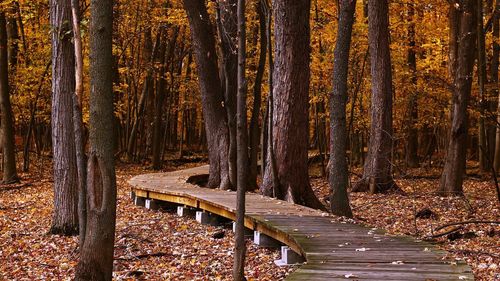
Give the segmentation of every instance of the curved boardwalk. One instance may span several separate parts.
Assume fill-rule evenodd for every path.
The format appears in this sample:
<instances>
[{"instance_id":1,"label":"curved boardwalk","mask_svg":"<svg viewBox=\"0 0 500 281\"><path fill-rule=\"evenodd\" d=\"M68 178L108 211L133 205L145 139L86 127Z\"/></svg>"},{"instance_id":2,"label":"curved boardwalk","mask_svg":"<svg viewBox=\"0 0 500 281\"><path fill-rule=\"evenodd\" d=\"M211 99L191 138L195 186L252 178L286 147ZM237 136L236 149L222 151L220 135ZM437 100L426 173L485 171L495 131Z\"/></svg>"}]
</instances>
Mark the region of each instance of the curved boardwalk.
<instances>
[{"instance_id":1,"label":"curved boardwalk","mask_svg":"<svg viewBox=\"0 0 500 281\"><path fill-rule=\"evenodd\" d=\"M337 218L313 209L253 194L247 194L245 226L270 236L288 246L296 252L301 254L308 261L288 276L286 280L475 280L470 267L462 262L458 263L444 259L445 252L437 250L430 244L409 237L385 235L382 231L344 222L340 222ZM180 204L193 207L231 219L235 220L236 192L206 189L185 182L190 176L208 173L208 165L190 169L167 173L145 174L130 179L135 196Z\"/></svg>"}]
</instances>

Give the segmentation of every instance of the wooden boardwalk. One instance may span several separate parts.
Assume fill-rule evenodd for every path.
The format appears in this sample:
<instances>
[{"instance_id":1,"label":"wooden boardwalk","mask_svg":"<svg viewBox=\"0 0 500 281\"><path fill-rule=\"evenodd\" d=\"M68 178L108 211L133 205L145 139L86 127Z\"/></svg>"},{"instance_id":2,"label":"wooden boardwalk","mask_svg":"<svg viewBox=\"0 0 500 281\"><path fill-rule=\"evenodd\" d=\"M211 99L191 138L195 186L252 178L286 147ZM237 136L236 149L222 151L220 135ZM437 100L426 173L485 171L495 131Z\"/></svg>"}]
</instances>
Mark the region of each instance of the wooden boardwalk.
<instances>
[{"instance_id":1,"label":"wooden boardwalk","mask_svg":"<svg viewBox=\"0 0 500 281\"><path fill-rule=\"evenodd\" d=\"M307 261L287 277L287 280L475 280L470 267L462 262L457 262L443 259L446 253L438 250L432 245L410 237L385 235L383 231L340 221L335 217L317 210L269 198L256 194L247 194L245 224L247 228L258 231L279 241L303 256ZM231 219L235 220L236 192L206 189L185 182L190 176L208 173L208 165L174 172L141 175L133 178L129 181L132 185L135 196L180 204L193 207Z\"/></svg>"}]
</instances>

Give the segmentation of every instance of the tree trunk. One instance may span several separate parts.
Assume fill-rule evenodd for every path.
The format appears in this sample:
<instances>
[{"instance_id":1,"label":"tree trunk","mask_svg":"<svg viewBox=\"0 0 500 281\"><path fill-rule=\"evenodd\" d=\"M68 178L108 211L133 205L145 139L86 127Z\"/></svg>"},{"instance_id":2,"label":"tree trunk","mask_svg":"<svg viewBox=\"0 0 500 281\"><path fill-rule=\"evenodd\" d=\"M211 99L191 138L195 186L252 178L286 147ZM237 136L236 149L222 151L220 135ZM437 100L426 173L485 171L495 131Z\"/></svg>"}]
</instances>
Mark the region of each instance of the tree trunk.
<instances>
[{"instance_id":1,"label":"tree trunk","mask_svg":"<svg viewBox=\"0 0 500 281\"><path fill-rule=\"evenodd\" d=\"M225 98L224 104L227 114L229 133L229 174L232 187L235 188L237 179L237 168L236 121L236 100L238 83L237 79L238 57L237 52L238 48L237 43L237 0L217 0L218 5L219 15L217 28L221 42L222 63L221 67L222 71L222 81Z\"/></svg>"},{"instance_id":2,"label":"tree trunk","mask_svg":"<svg viewBox=\"0 0 500 281\"><path fill-rule=\"evenodd\" d=\"M406 163L408 167L418 167L419 163L418 152L418 131L417 127L418 117L418 102L417 83L417 68L416 53L415 49L416 45L415 38L415 3L408 3L408 32L409 42L407 57L407 61L411 77L410 76L411 86L410 95L408 101L407 111L408 117L407 123L406 158Z\"/></svg>"},{"instance_id":3,"label":"tree trunk","mask_svg":"<svg viewBox=\"0 0 500 281\"><path fill-rule=\"evenodd\" d=\"M6 184L13 183L18 181L16 166L14 134L12 110L10 100L9 80L8 73L8 57L7 50L8 42L7 38L6 17L4 12L0 12L0 105L1 117L0 132L3 155L3 178L2 183Z\"/></svg>"},{"instance_id":4,"label":"tree trunk","mask_svg":"<svg viewBox=\"0 0 500 281\"><path fill-rule=\"evenodd\" d=\"M82 248L85 239L87 210L86 201L87 194L86 185L87 176L86 165L87 164L86 160L84 138L84 129L82 111L83 91L83 58L82 41L80 27L80 15L79 0L71 0L72 24L74 37L75 65L75 94L72 99L73 105L73 119L75 139L75 144L77 164L78 186L78 200L79 236L79 244Z\"/></svg>"},{"instance_id":5,"label":"tree trunk","mask_svg":"<svg viewBox=\"0 0 500 281\"><path fill-rule=\"evenodd\" d=\"M488 141L488 136L486 128L486 124L485 115L488 108L488 103L486 95L485 86L488 82L487 80L486 63L485 36L483 29L483 13L482 9L483 5L483 0L476 0L476 15L477 19L476 22L477 44L477 69L479 93L479 100L480 98L479 107L480 114L479 121L479 164L481 172L489 172L491 169L488 164L490 162L488 159L489 155L489 151L487 143Z\"/></svg>"},{"instance_id":6,"label":"tree trunk","mask_svg":"<svg viewBox=\"0 0 500 281\"><path fill-rule=\"evenodd\" d=\"M52 224L50 234L78 235L78 180L73 115L73 98L75 87L75 55L72 40L72 23L71 1L51 0L52 50L52 138L54 182L54 208Z\"/></svg>"},{"instance_id":7,"label":"tree trunk","mask_svg":"<svg viewBox=\"0 0 500 281\"><path fill-rule=\"evenodd\" d=\"M372 86L371 115L371 120L370 135L368 147L368 154L364 165L364 169L362 179L353 187L353 191L370 191L371 193L384 192L388 190L397 188L392 176L393 127L392 106L392 84L391 61L389 43L390 38L389 29L388 0L368 0L369 26L369 44L371 63Z\"/></svg>"},{"instance_id":8,"label":"tree trunk","mask_svg":"<svg viewBox=\"0 0 500 281\"><path fill-rule=\"evenodd\" d=\"M497 87L494 88L495 98L496 96L498 101L497 108L497 117L495 146L494 165L495 170L498 171L500 168L500 105L500 98L498 86L499 63L500 53L500 44L497 42L500 38L500 18L497 14L493 19L493 53L491 59L491 70L490 78L491 82ZM495 12L500 12L500 1L496 1Z\"/></svg>"},{"instance_id":9,"label":"tree trunk","mask_svg":"<svg viewBox=\"0 0 500 281\"><path fill-rule=\"evenodd\" d=\"M245 210L245 193L247 189L248 179L248 168L247 123L247 88L245 75L246 67L246 45L245 0L238 0L237 5L237 35L238 39L237 43L238 49L237 85L238 89L237 100L237 150L237 205L234 258L233 275L233 280L238 281L242 281L246 280L244 276L245 254L246 250L245 239L245 228L244 224Z\"/></svg>"},{"instance_id":10,"label":"tree trunk","mask_svg":"<svg viewBox=\"0 0 500 281\"><path fill-rule=\"evenodd\" d=\"M289 1L281 0L276 0L272 2L275 15L275 54L273 95L274 99L272 106L272 135L269 136L272 143L274 158L268 156L268 161L262 189L266 195L274 195L275 197L314 208L325 208L315 196L310 184L308 174L308 122L310 64L310 28L309 23L310 1L306 0ZM279 186L273 184L272 166L274 159L276 163L277 176L274 180Z\"/></svg>"},{"instance_id":11,"label":"tree trunk","mask_svg":"<svg viewBox=\"0 0 500 281\"><path fill-rule=\"evenodd\" d=\"M341 0L339 3L340 7L338 25L337 40L334 55L333 84L333 90L330 99L330 153L329 174L329 183L332 190L331 201L331 209L333 214L341 216L352 217L352 213L347 192L349 181L349 176L346 151L347 151L346 103L348 98L348 85L349 51L350 51L352 28L354 21L354 17L356 1L346 0Z\"/></svg>"},{"instance_id":12,"label":"tree trunk","mask_svg":"<svg viewBox=\"0 0 500 281\"><path fill-rule=\"evenodd\" d=\"M254 85L253 92L254 101L249 131L249 181L248 179L249 189L253 189L257 187L258 161L258 155L260 138L259 115L260 117L262 98L261 93L262 81L264 73L266 61L267 51L266 24L266 19L264 13L264 4L262 0L257 5L257 11L259 18L259 28L260 46L259 61ZM264 149L263 145L262 149Z\"/></svg>"},{"instance_id":13,"label":"tree trunk","mask_svg":"<svg viewBox=\"0 0 500 281\"><path fill-rule=\"evenodd\" d=\"M199 78L199 82L208 149L210 168L208 187L214 188L219 187L223 189L230 188L228 161L229 137L227 121L227 116L225 113L224 103L217 64L217 55L215 49L215 39L210 18L207 11L204 0L183 0L184 6L187 13L191 31L192 42L196 60Z\"/></svg>"},{"instance_id":14,"label":"tree trunk","mask_svg":"<svg viewBox=\"0 0 500 281\"><path fill-rule=\"evenodd\" d=\"M439 192L443 195L461 194L463 191L462 184L465 173L468 124L467 106L470 95L472 83L472 74L474 63L476 44L476 23L475 0L461 1L460 4L451 3L449 7L450 40L449 55L449 72L452 79L453 90L452 95L451 124L451 128L444 169L441 178Z\"/></svg>"},{"instance_id":15,"label":"tree trunk","mask_svg":"<svg viewBox=\"0 0 500 281\"><path fill-rule=\"evenodd\" d=\"M161 169L162 164L161 157L161 150L162 138L161 134L162 130L163 108L165 97L166 78L165 77L169 58L173 65L174 55L174 49L177 38L178 28L176 28L171 39L168 43L168 55L167 52L167 31L163 30L164 35L162 35L162 41L160 49L160 68L158 82L156 89L155 104L155 111L153 123L153 134L152 141L153 145L152 152L152 167L155 171Z\"/></svg>"},{"instance_id":16,"label":"tree trunk","mask_svg":"<svg viewBox=\"0 0 500 281\"><path fill-rule=\"evenodd\" d=\"M18 42L20 38L18 28L17 21L15 16L12 16L7 18L7 23L8 47L8 61L10 66L12 70L15 70L17 65L18 55L19 51L19 47ZM12 8L11 10L14 15L15 11L15 6L13 10Z\"/></svg>"},{"instance_id":17,"label":"tree trunk","mask_svg":"<svg viewBox=\"0 0 500 281\"><path fill-rule=\"evenodd\" d=\"M114 141L113 76L112 36L113 22L113 0L92 0L91 4L90 47L90 83L91 87L90 98L90 122L89 127L90 149L88 169L87 220L87 226L84 244L80 252L80 259L76 269L75 280L112 280L114 239L115 235L116 211L116 179L114 165Z\"/></svg>"},{"instance_id":18,"label":"tree trunk","mask_svg":"<svg viewBox=\"0 0 500 281\"><path fill-rule=\"evenodd\" d=\"M150 31L149 29L146 35L149 35L148 39L145 44L143 57L144 56L146 60L148 60L149 65L147 66L146 77L143 86L140 98L138 104L136 108L136 114L129 137L127 144L127 157L129 161L132 160L139 154L138 151L134 151L134 148L137 148L137 137L141 121L144 117L144 109L147 102L148 96L151 95L153 87L153 75L154 69L153 65L156 57L157 57L160 39L160 33L158 33L155 45L151 49L152 41Z\"/></svg>"}]
</instances>

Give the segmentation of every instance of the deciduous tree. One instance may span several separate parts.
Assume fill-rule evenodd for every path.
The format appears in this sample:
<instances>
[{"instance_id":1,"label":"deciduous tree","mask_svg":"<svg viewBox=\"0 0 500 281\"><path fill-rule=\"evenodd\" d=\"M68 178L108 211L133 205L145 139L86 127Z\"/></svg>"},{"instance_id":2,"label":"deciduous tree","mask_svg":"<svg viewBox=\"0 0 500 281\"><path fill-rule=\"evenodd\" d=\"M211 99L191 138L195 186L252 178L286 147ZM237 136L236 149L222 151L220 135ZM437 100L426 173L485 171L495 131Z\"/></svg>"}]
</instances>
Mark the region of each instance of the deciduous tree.
<instances>
[{"instance_id":1,"label":"deciduous tree","mask_svg":"<svg viewBox=\"0 0 500 281\"><path fill-rule=\"evenodd\" d=\"M467 108L471 92L472 80L476 46L476 8L475 0L469 0L467 1L451 1L449 7L449 72L452 82L452 97L451 120L451 127L444 169L441 178L439 192L445 195L460 194L464 191L462 186L465 173L467 148L468 124L468 115Z\"/></svg>"},{"instance_id":2,"label":"deciduous tree","mask_svg":"<svg viewBox=\"0 0 500 281\"><path fill-rule=\"evenodd\" d=\"M273 89L274 100L273 104L272 127L273 134L269 136L273 146L277 173L277 179L273 179L271 158L268 154L266 163L267 167L264 177L262 189L264 194L289 201L315 208L325 208L312 191L308 175L308 139L309 125L308 114L309 102L310 54L310 0L304 0L291 1L280 0L273 1L275 42L274 80Z\"/></svg>"},{"instance_id":3,"label":"deciduous tree","mask_svg":"<svg viewBox=\"0 0 500 281\"><path fill-rule=\"evenodd\" d=\"M53 155L54 191L54 208L52 224L50 232L54 234L73 235L78 234L78 179L73 114L73 97L75 89L75 54L72 39L72 19L71 2L62 0L51 0L51 5L52 47L52 110L51 115Z\"/></svg>"}]
</instances>

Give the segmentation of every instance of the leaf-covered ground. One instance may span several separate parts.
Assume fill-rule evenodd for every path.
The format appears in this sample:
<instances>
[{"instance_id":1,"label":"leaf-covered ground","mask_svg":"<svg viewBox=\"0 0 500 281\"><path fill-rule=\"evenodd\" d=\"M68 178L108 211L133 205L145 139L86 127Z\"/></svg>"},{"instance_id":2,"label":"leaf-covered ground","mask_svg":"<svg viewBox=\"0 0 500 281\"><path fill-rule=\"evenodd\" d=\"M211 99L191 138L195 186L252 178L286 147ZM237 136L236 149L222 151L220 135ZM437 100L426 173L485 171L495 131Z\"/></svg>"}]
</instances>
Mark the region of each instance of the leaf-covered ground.
<instances>
[{"instance_id":1,"label":"leaf-covered ground","mask_svg":"<svg viewBox=\"0 0 500 281\"><path fill-rule=\"evenodd\" d=\"M131 165L119 165L117 169L118 197L117 225L114 272L115 280L231 280L233 241L234 237L231 230L202 225L191 219L181 218L172 213L150 211L133 205L129 196L130 186L125 182L134 175L151 171ZM51 220L53 196L50 163L46 162L40 165L45 170L21 174L22 180L21 184L0 186L0 280L71 280L78 257L77 238L48 235ZM280 280L293 268L287 267L277 267L273 261L279 258L279 251L259 248L248 242L246 276L251 280ZM218 239L211 237L217 232L220 236L222 230L225 237Z\"/></svg>"},{"instance_id":2,"label":"leaf-covered ground","mask_svg":"<svg viewBox=\"0 0 500 281\"><path fill-rule=\"evenodd\" d=\"M117 167L118 195L118 213L115 252L115 280L231 280L233 235L230 230L201 225L190 219L180 218L171 213L150 211L133 205L129 197L129 186L126 182L131 176L151 171L137 165L121 165ZM21 174L22 180L20 184L0 186L0 280L70 280L78 257L77 238L48 235L52 211L52 195L51 164L47 161L29 173ZM452 226L435 232L439 226L452 222L476 220L500 220L500 210L491 181L475 178L467 179L464 186L466 198L453 197L449 198L440 197L433 194L439 183L439 171L416 170L411 173L421 177L398 179L397 184L405 191L405 195L397 194L373 195L362 193L350 193L355 219L368 225L386 229L389 233L411 235L424 238L451 230ZM439 246L449 251L452 258L464 260L471 265L478 280L500 280L500 226L490 224L468 224L458 231L435 239ZM248 242L247 277L251 280L280 280L294 268L274 266L273 260L280 258L278 251L259 248ZM312 177L313 188L320 198L325 199L329 192L327 182L322 177ZM193 164L171 163L170 169L179 169ZM213 238L214 234L221 234L222 230L225 236L219 239ZM414 216L424 210L422 219Z\"/></svg>"},{"instance_id":3,"label":"leaf-covered ground","mask_svg":"<svg viewBox=\"0 0 500 281\"><path fill-rule=\"evenodd\" d=\"M395 234L410 235L425 239L455 229L451 226L435 232L438 227L449 223L475 220L488 221L500 221L500 205L497 200L494 183L490 180L471 177L466 180L464 184L465 197L439 197L434 193L439 186L439 170L432 170L416 169L411 171L412 179L408 176L395 180L399 187L404 191L405 195L395 193L391 194L384 194L350 193L351 204L355 219L369 226L386 229L388 233ZM472 268L477 280L489 281L494 280L500 280L500 226L496 224L466 224L459 230L443 236L433 239L441 248L449 251L451 258L466 261ZM328 183L323 177L313 177L312 182L313 188L319 197L324 200L328 197L329 192ZM353 177L351 181L355 182L359 178Z\"/></svg>"}]
</instances>

